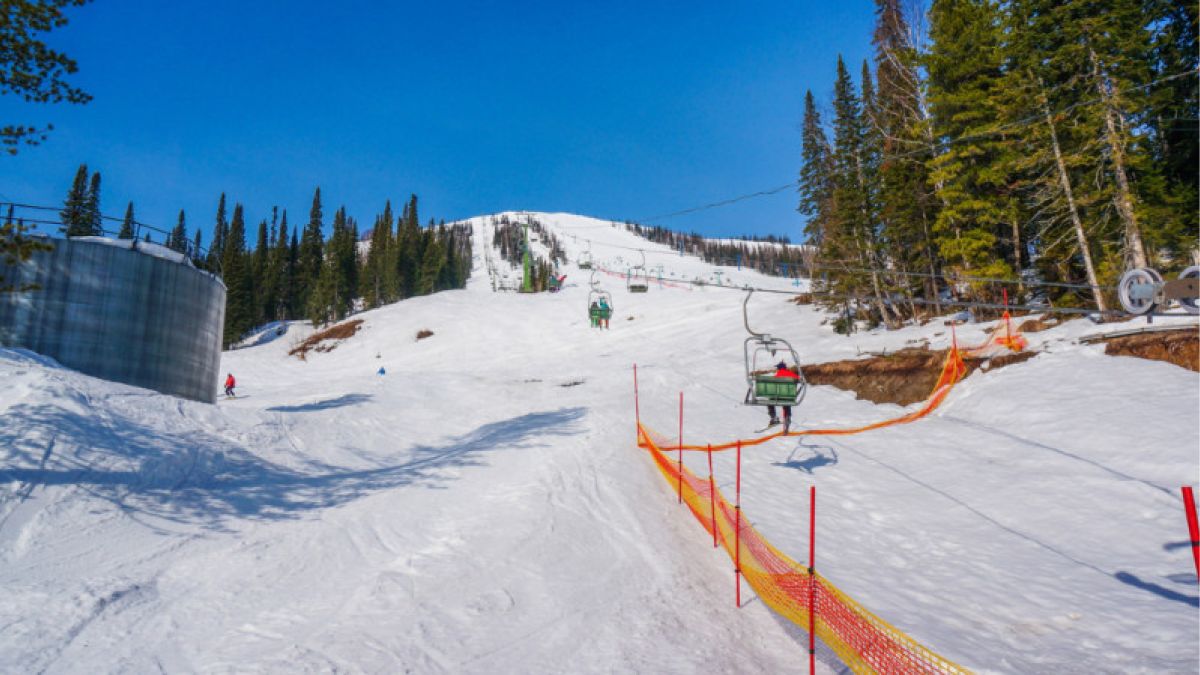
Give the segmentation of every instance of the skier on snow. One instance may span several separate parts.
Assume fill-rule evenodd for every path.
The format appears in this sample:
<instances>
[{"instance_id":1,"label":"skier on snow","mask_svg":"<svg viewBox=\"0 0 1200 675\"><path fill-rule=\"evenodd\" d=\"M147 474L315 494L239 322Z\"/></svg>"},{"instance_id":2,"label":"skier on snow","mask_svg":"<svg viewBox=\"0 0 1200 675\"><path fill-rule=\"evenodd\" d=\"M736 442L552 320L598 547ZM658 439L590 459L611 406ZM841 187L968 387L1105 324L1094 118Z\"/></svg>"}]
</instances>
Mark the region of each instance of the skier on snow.
<instances>
[{"instance_id":1,"label":"skier on snow","mask_svg":"<svg viewBox=\"0 0 1200 675\"><path fill-rule=\"evenodd\" d=\"M235 397L234 389L236 385L236 381L232 373L228 373L225 382L225 393L227 397Z\"/></svg>"}]
</instances>

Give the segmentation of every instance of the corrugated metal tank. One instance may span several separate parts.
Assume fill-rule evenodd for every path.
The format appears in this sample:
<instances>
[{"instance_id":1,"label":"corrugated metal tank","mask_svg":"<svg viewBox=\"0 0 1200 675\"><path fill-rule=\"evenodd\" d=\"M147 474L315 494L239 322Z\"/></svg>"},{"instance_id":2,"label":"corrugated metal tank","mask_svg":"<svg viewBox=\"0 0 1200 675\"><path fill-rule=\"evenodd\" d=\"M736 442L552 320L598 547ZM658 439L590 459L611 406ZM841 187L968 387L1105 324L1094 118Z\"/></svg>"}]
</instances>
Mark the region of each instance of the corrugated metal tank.
<instances>
[{"instance_id":1,"label":"corrugated metal tank","mask_svg":"<svg viewBox=\"0 0 1200 675\"><path fill-rule=\"evenodd\" d=\"M193 400L212 403L217 396L226 295L226 287L216 276L196 269L176 254L158 246L138 244L139 250L130 250L128 240L104 241L88 239L50 240L54 250L36 252L28 261L2 270L6 281L20 285L35 283L40 289L18 293L0 293L0 345L24 348L53 358L65 366L96 377L147 388Z\"/></svg>"}]
</instances>

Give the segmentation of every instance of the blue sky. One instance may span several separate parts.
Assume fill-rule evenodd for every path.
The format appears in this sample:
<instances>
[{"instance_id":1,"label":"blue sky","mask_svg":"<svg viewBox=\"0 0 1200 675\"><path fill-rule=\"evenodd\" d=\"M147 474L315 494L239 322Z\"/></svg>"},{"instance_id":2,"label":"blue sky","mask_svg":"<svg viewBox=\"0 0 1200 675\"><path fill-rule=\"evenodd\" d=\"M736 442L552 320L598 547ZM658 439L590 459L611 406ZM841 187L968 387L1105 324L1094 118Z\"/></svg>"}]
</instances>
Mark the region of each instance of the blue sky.
<instances>
[{"instance_id":1,"label":"blue sky","mask_svg":"<svg viewBox=\"0 0 1200 675\"><path fill-rule=\"evenodd\" d=\"M322 186L327 224L339 204L366 226L389 198L396 204L417 193L423 217L453 219L505 210L567 211L611 219L642 219L780 185L798 175L803 94L807 87L827 107L838 52L855 72L869 54L875 3L862 0L839 2L429 2L417 4L352 1L179 2L101 0L70 12L71 24L48 35L47 42L78 60L80 71L72 80L96 98L86 106L23 104L15 95L2 98L2 123L49 123L57 127L46 144L0 159L0 200L59 205L80 162L102 173L103 212L120 216L131 199L140 221L169 228L185 208L190 232L201 226L207 243L218 195L244 204L251 229L276 205L288 209L291 224L306 221L314 187ZM794 190L655 223L708 235L779 234L801 239Z\"/></svg>"}]
</instances>

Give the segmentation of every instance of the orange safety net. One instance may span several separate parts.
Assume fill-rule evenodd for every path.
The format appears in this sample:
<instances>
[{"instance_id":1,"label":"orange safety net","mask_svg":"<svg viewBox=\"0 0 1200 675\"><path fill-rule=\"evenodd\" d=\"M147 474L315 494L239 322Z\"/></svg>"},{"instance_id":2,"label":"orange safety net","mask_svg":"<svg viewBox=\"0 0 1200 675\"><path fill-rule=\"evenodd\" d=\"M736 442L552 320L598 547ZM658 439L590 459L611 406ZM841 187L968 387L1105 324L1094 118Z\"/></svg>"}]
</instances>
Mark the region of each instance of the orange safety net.
<instances>
[{"instance_id":1,"label":"orange safety net","mask_svg":"<svg viewBox=\"0 0 1200 675\"><path fill-rule=\"evenodd\" d=\"M808 630L811 588L815 607L814 632L854 673L965 673L969 671L931 651L863 607L837 588L824 577L777 550L753 527L739 508L724 498L711 479L702 479L668 456L651 432L639 425L639 446L647 449L673 491L679 489L684 502L711 536L715 526L717 538L732 560L739 561L741 574L765 604L803 629Z\"/></svg>"}]
</instances>

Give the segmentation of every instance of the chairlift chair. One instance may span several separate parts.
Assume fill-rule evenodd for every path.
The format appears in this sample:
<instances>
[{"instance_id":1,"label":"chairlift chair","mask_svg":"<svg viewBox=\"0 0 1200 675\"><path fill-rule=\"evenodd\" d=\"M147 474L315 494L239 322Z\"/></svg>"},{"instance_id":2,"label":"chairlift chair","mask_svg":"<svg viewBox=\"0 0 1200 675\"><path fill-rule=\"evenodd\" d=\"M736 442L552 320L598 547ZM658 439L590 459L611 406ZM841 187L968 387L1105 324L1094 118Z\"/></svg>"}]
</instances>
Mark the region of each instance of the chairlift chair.
<instances>
[{"instance_id":1,"label":"chairlift chair","mask_svg":"<svg viewBox=\"0 0 1200 675\"><path fill-rule=\"evenodd\" d=\"M639 250L642 262L638 265L631 267L627 275L627 290L632 293L646 293L649 289L649 278L647 270L645 268L645 259L644 252Z\"/></svg>"},{"instance_id":2,"label":"chairlift chair","mask_svg":"<svg viewBox=\"0 0 1200 675\"><path fill-rule=\"evenodd\" d=\"M748 386L743 404L758 406L795 406L801 403L807 391L807 384L800 367L798 353L786 340L751 330L748 324L747 303L754 290L749 288L743 304L744 325L750 335L744 342L745 374ZM794 366L797 378L774 376L775 365L780 359Z\"/></svg>"},{"instance_id":3,"label":"chairlift chair","mask_svg":"<svg viewBox=\"0 0 1200 675\"><path fill-rule=\"evenodd\" d=\"M610 320L613 312L613 303L611 295L608 291L602 289L594 271L590 281L591 289L589 293L587 306L589 318L593 324L600 320ZM600 302L602 299L607 306L607 309L600 308Z\"/></svg>"},{"instance_id":4,"label":"chairlift chair","mask_svg":"<svg viewBox=\"0 0 1200 675\"><path fill-rule=\"evenodd\" d=\"M589 270L593 268L593 259L590 250L580 254L577 260L577 265L580 269Z\"/></svg>"}]
</instances>

